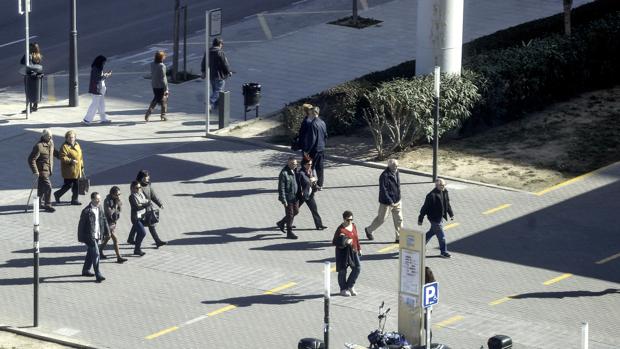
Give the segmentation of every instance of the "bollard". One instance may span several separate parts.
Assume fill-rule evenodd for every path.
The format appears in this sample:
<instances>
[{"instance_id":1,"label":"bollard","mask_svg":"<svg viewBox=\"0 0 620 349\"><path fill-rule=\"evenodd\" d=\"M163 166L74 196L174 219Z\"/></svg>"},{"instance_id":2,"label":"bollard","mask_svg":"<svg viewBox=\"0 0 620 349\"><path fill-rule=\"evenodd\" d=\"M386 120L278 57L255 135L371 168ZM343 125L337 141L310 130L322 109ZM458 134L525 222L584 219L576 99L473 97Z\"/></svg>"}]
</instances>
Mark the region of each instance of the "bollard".
<instances>
[{"instance_id":1,"label":"bollard","mask_svg":"<svg viewBox=\"0 0 620 349\"><path fill-rule=\"evenodd\" d=\"M219 129L225 128L229 125L230 121L230 91L220 91L219 94L218 101Z\"/></svg>"},{"instance_id":2,"label":"bollard","mask_svg":"<svg viewBox=\"0 0 620 349\"><path fill-rule=\"evenodd\" d=\"M587 322L583 322L582 324L581 331L581 349L588 349L588 343L589 341L588 336L589 326Z\"/></svg>"}]
</instances>

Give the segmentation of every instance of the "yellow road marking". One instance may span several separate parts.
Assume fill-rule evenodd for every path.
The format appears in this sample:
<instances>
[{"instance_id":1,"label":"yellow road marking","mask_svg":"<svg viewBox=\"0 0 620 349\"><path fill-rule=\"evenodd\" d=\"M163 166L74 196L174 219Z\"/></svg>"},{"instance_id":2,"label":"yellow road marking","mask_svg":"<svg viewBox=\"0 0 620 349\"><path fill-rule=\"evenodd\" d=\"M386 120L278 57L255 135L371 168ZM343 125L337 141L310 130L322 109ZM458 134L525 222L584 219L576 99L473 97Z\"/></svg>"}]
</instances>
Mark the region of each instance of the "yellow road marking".
<instances>
[{"instance_id":1,"label":"yellow road marking","mask_svg":"<svg viewBox=\"0 0 620 349\"><path fill-rule=\"evenodd\" d=\"M620 257L620 253L618 253L616 254L611 256L600 260L595 263L597 264L603 264Z\"/></svg>"},{"instance_id":2,"label":"yellow road marking","mask_svg":"<svg viewBox=\"0 0 620 349\"><path fill-rule=\"evenodd\" d=\"M570 277L574 275L573 274L567 273L564 274L559 276L552 279L548 280L543 283L543 285L550 285Z\"/></svg>"},{"instance_id":3,"label":"yellow road marking","mask_svg":"<svg viewBox=\"0 0 620 349\"><path fill-rule=\"evenodd\" d=\"M511 206L511 204L504 204L499 206L488 210L482 213L484 214L482 215L486 215L494 213L503 209L507 208Z\"/></svg>"},{"instance_id":4,"label":"yellow road marking","mask_svg":"<svg viewBox=\"0 0 620 349\"><path fill-rule=\"evenodd\" d=\"M237 308L235 305L228 305L211 312L206 315L210 317L211 317L225 312Z\"/></svg>"},{"instance_id":5,"label":"yellow road marking","mask_svg":"<svg viewBox=\"0 0 620 349\"><path fill-rule=\"evenodd\" d=\"M379 253L382 253L390 251L398 248L399 246L399 244L392 244L388 246L378 250Z\"/></svg>"},{"instance_id":6,"label":"yellow road marking","mask_svg":"<svg viewBox=\"0 0 620 349\"><path fill-rule=\"evenodd\" d=\"M290 282L285 284L267 291L263 294L269 295L267 294L273 294L285 289L289 288L296 285L298 283L292 282Z\"/></svg>"},{"instance_id":7,"label":"yellow road marking","mask_svg":"<svg viewBox=\"0 0 620 349\"><path fill-rule=\"evenodd\" d=\"M180 328L177 326L172 326L172 327L165 329L150 335L146 337L145 338L150 340L171 332L178 330Z\"/></svg>"},{"instance_id":8,"label":"yellow road marking","mask_svg":"<svg viewBox=\"0 0 620 349\"><path fill-rule=\"evenodd\" d=\"M464 318L463 316L457 315L458 316L454 316L446 320L440 322L433 325L435 327L445 327L453 323L463 320Z\"/></svg>"},{"instance_id":9,"label":"yellow road marking","mask_svg":"<svg viewBox=\"0 0 620 349\"><path fill-rule=\"evenodd\" d=\"M49 74L47 77L47 87L48 101L51 102L56 102L55 89L55 84L54 75Z\"/></svg>"},{"instance_id":10,"label":"yellow road marking","mask_svg":"<svg viewBox=\"0 0 620 349\"><path fill-rule=\"evenodd\" d=\"M260 13L258 15L257 13L257 18L262 29L267 39L267 40L271 40L273 36L271 31L266 20L264 16L264 14Z\"/></svg>"},{"instance_id":11,"label":"yellow road marking","mask_svg":"<svg viewBox=\"0 0 620 349\"><path fill-rule=\"evenodd\" d=\"M535 193L534 194L538 196L541 196L549 192L553 191L562 187L573 183L586 178L594 174L597 170L590 172L573 178L560 183Z\"/></svg>"},{"instance_id":12,"label":"yellow road marking","mask_svg":"<svg viewBox=\"0 0 620 349\"><path fill-rule=\"evenodd\" d=\"M447 230L455 227L460 225L460 223L453 223L446 225L444 228L444 230Z\"/></svg>"},{"instance_id":13,"label":"yellow road marking","mask_svg":"<svg viewBox=\"0 0 620 349\"><path fill-rule=\"evenodd\" d=\"M493 306L500 304L501 304L508 301L512 299L511 296L507 296L509 297L503 297L505 298L498 299L489 303L488 304L488 305Z\"/></svg>"},{"instance_id":14,"label":"yellow road marking","mask_svg":"<svg viewBox=\"0 0 620 349\"><path fill-rule=\"evenodd\" d=\"M329 271L334 272L336 271L336 267L335 264L332 268L331 266L331 270Z\"/></svg>"}]
</instances>

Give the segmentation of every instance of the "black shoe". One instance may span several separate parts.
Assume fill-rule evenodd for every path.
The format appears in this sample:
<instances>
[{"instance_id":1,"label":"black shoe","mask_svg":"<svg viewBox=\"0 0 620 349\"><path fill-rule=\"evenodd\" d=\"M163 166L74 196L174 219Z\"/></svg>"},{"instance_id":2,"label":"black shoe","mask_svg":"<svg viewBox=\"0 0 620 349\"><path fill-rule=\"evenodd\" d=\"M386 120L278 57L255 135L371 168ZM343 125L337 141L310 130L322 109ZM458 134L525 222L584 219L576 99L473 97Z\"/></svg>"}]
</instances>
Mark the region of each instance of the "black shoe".
<instances>
[{"instance_id":1,"label":"black shoe","mask_svg":"<svg viewBox=\"0 0 620 349\"><path fill-rule=\"evenodd\" d=\"M365 233L368 240L374 240L374 238L373 234L368 231L367 227L365 228L364 229Z\"/></svg>"},{"instance_id":2,"label":"black shoe","mask_svg":"<svg viewBox=\"0 0 620 349\"><path fill-rule=\"evenodd\" d=\"M48 212L52 213L56 211L55 208L54 208L49 204L45 205L44 205L40 207L42 209L47 212Z\"/></svg>"},{"instance_id":3,"label":"black shoe","mask_svg":"<svg viewBox=\"0 0 620 349\"><path fill-rule=\"evenodd\" d=\"M88 277L92 277L96 275L95 274L89 271L87 272L82 272L82 276Z\"/></svg>"},{"instance_id":4,"label":"black shoe","mask_svg":"<svg viewBox=\"0 0 620 349\"><path fill-rule=\"evenodd\" d=\"M134 255L143 256L146 254L144 251L138 250L140 251L134 251L133 255L134 253Z\"/></svg>"},{"instance_id":5,"label":"black shoe","mask_svg":"<svg viewBox=\"0 0 620 349\"><path fill-rule=\"evenodd\" d=\"M55 193L53 195L55 199L55 203L58 204L60 203L60 197L57 192L53 192Z\"/></svg>"},{"instance_id":6,"label":"black shoe","mask_svg":"<svg viewBox=\"0 0 620 349\"><path fill-rule=\"evenodd\" d=\"M396 244L399 244L399 238L396 238L395 241Z\"/></svg>"},{"instance_id":7,"label":"black shoe","mask_svg":"<svg viewBox=\"0 0 620 349\"><path fill-rule=\"evenodd\" d=\"M100 252L100 257L98 258L103 259L108 259L108 257L104 254Z\"/></svg>"},{"instance_id":8,"label":"black shoe","mask_svg":"<svg viewBox=\"0 0 620 349\"><path fill-rule=\"evenodd\" d=\"M134 245L135 245L135 240L128 239L127 242L127 244Z\"/></svg>"},{"instance_id":9,"label":"black shoe","mask_svg":"<svg viewBox=\"0 0 620 349\"><path fill-rule=\"evenodd\" d=\"M327 227L322 225L320 226L319 226L315 229L319 230L323 230L328 228Z\"/></svg>"},{"instance_id":10,"label":"black shoe","mask_svg":"<svg viewBox=\"0 0 620 349\"><path fill-rule=\"evenodd\" d=\"M441 252L441 256L445 258L451 258L451 254L448 252Z\"/></svg>"},{"instance_id":11,"label":"black shoe","mask_svg":"<svg viewBox=\"0 0 620 349\"><path fill-rule=\"evenodd\" d=\"M168 244L168 242L164 241L160 241L156 242L156 248L159 248L160 247Z\"/></svg>"},{"instance_id":12,"label":"black shoe","mask_svg":"<svg viewBox=\"0 0 620 349\"><path fill-rule=\"evenodd\" d=\"M292 232L288 232L286 238L289 239L298 239L298 236L296 235Z\"/></svg>"},{"instance_id":13,"label":"black shoe","mask_svg":"<svg viewBox=\"0 0 620 349\"><path fill-rule=\"evenodd\" d=\"M95 282L97 283L101 283L102 281L106 280L106 278L102 276L98 276L100 277L97 277Z\"/></svg>"},{"instance_id":14,"label":"black shoe","mask_svg":"<svg viewBox=\"0 0 620 349\"><path fill-rule=\"evenodd\" d=\"M282 231L282 233L286 233L284 225L284 223L280 221L276 223L276 224L280 231Z\"/></svg>"},{"instance_id":15,"label":"black shoe","mask_svg":"<svg viewBox=\"0 0 620 349\"><path fill-rule=\"evenodd\" d=\"M116 263L121 264L127 261L127 259L122 257L118 257Z\"/></svg>"},{"instance_id":16,"label":"black shoe","mask_svg":"<svg viewBox=\"0 0 620 349\"><path fill-rule=\"evenodd\" d=\"M76 200L72 200L71 203L71 205L81 205L81 202L80 202Z\"/></svg>"}]
</instances>

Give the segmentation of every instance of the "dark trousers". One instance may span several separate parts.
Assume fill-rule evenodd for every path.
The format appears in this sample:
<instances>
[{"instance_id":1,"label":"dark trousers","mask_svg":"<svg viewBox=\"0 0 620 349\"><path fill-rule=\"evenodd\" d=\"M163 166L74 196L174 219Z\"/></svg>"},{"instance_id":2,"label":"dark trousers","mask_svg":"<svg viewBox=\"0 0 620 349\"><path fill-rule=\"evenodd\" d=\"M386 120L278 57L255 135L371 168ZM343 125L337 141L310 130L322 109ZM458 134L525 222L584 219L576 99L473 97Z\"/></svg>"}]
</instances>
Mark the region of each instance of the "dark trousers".
<instances>
[{"instance_id":1,"label":"dark trousers","mask_svg":"<svg viewBox=\"0 0 620 349\"><path fill-rule=\"evenodd\" d=\"M71 201L77 201L78 199L78 179L66 179L65 177L63 186L57 191L56 190L55 195L59 198L63 196L70 188L72 192L72 196Z\"/></svg>"},{"instance_id":2,"label":"dark trousers","mask_svg":"<svg viewBox=\"0 0 620 349\"><path fill-rule=\"evenodd\" d=\"M299 212L299 203L297 202L289 202L285 208L285 216L277 223L279 224L283 223L286 224L286 228L287 232L292 232L292 227L294 218Z\"/></svg>"},{"instance_id":3,"label":"dark trousers","mask_svg":"<svg viewBox=\"0 0 620 349\"><path fill-rule=\"evenodd\" d=\"M52 186L48 176L39 176L37 184L37 195L40 201L39 204L50 205L51 201L51 196Z\"/></svg>"},{"instance_id":4,"label":"dark trousers","mask_svg":"<svg viewBox=\"0 0 620 349\"><path fill-rule=\"evenodd\" d=\"M97 278L99 278L102 276L99 269L99 250L97 242L93 240L85 244L87 251L83 267L82 273L84 274L90 271L91 267L92 267Z\"/></svg>"},{"instance_id":5,"label":"dark trousers","mask_svg":"<svg viewBox=\"0 0 620 349\"><path fill-rule=\"evenodd\" d=\"M137 220L134 224L131 230L135 230L137 234L135 242L134 253L135 255L136 253L141 251L141 245L144 238L146 234L145 228L141 220Z\"/></svg>"},{"instance_id":6,"label":"dark trousers","mask_svg":"<svg viewBox=\"0 0 620 349\"><path fill-rule=\"evenodd\" d=\"M344 290L348 289L353 288L359 275L361 271L361 265L358 253L355 254L356 262L356 266L351 266L351 271L347 280L346 276L348 267L338 271L338 282L340 290Z\"/></svg>"},{"instance_id":7,"label":"dark trousers","mask_svg":"<svg viewBox=\"0 0 620 349\"><path fill-rule=\"evenodd\" d=\"M317 229L323 226L322 220L318 212L318 210L316 202L314 198L314 193L312 193L309 198L308 200L301 199L299 203L299 207L300 207L305 203L306 203L312 214L315 226Z\"/></svg>"},{"instance_id":8,"label":"dark trousers","mask_svg":"<svg viewBox=\"0 0 620 349\"><path fill-rule=\"evenodd\" d=\"M436 235L439 242L440 250L442 253L447 252L447 246L445 236L445 234L443 230L442 222L432 222L431 220L431 227L427 233L426 234L426 243L434 236Z\"/></svg>"},{"instance_id":9,"label":"dark trousers","mask_svg":"<svg viewBox=\"0 0 620 349\"><path fill-rule=\"evenodd\" d=\"M312 165L312 169L316 171L317 175L317 185L322 188L324 181L324 152L322 151L314 151L310 153L309 154L313 161Z\"/></svg>"},{"instance_id":10,"label":"dark trousers","mask_svg":"<svg viewBox=\"0 0 620 349\"><path fill-rule=\"evenodd\" d=\"M157 243L161 242L161 239L160 239L156 230L156 225L151 225L153 226L148 226L149 231L154 241ZM135 241L136 232L135 225L133 225L129 233L128 240L129 241ZM146 231L145 227L143 225L143 229Z\"/></svg>"},{"instance_id":11,"label":"dark trousers","mask_svg":"<svg viewBox=\"0 0 620 349\"><path fill-rule=\"evenodd\" d=\"M166 114L167 110L167 99L168 99L165 95L166 90L163 88L153 88L153 91L154 97L151 102L148 109L147 114L151 114L156 105L159 104L161 105L161 113L162 115Z\"/></svg>"}]
</instances>

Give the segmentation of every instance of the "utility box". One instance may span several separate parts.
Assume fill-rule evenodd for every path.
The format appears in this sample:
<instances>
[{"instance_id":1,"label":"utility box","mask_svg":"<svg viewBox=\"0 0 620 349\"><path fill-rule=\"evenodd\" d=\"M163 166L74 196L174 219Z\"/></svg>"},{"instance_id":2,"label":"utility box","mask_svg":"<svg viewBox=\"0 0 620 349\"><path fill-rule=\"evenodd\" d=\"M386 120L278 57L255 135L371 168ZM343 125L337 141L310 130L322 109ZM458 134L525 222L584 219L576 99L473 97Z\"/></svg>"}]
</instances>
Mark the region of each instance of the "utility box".
<instances>
[{"instance_id":1,"label":"utility box","mask_svg":"<svg viewBox=\"0 0 620 349\"><path fill-rule=\"evenodd\" d=\"M218 123L219 129L224 128L229 126L230 120L230 91L220 91L218 101Z\"/></svg>"}]
</instances>

